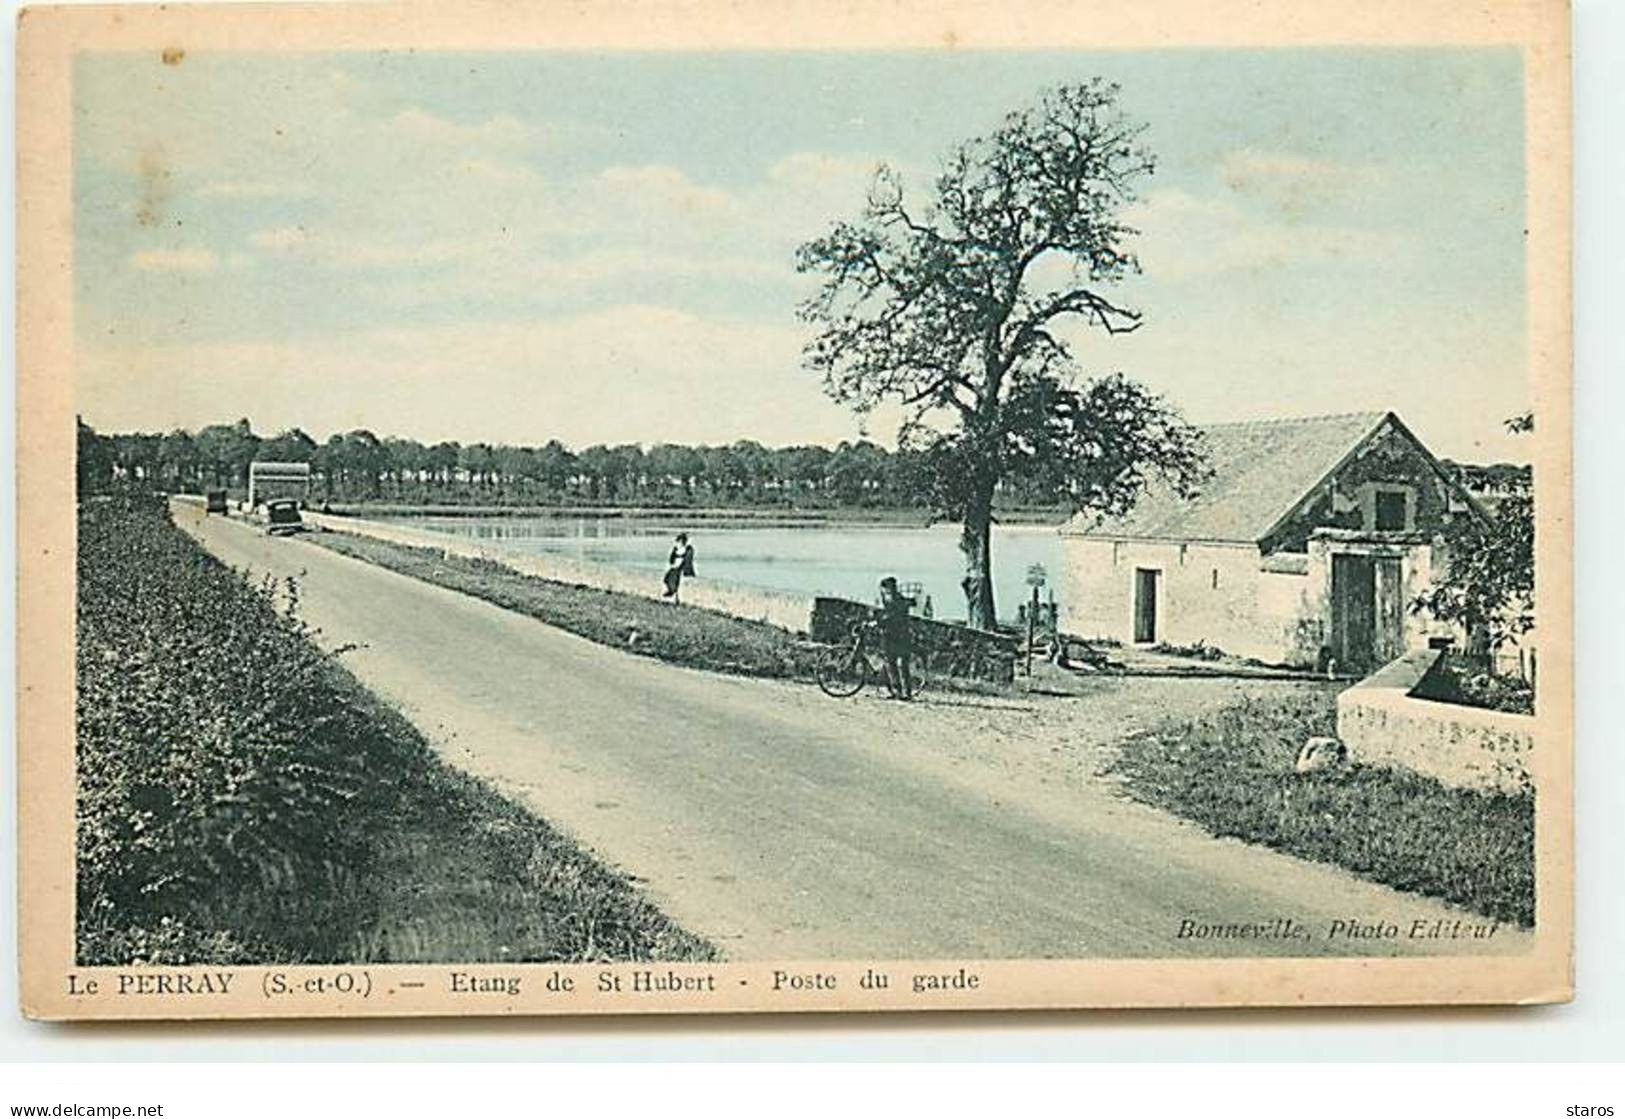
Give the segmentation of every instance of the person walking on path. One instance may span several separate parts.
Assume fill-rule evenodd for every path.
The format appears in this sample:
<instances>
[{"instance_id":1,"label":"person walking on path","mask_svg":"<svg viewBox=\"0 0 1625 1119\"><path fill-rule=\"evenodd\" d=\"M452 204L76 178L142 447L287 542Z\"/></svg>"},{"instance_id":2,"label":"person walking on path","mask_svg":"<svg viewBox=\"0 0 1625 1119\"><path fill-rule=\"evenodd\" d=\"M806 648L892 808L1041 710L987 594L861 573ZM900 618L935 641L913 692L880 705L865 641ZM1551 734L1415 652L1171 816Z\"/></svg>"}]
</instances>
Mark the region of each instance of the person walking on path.
<instances>
[{"instance_id":1,"label":"person walking on path","mask_svg":"<svg viewBox=\"0 0 1625 1119\"><path fill-rule=\"evenodd\" d=\"M670 598L675 602L680 600L679 595L682 579L695 576L694 559L694 549L686 533L678 533L668 559L668 566L664 576L664 588L663 597Z\"/></svg>"},{"instance_id":2,"label":"person walking on path","mask_svg":"<svg viewBox=\"0 0 1625 1119\"><path fill-rule=\"evenodd\" d=\"M905 701L913 699L914 685L911 667L912 639L910 616L913 599L902 594L894 576L887 576L880 581L880 620L883 656L889 689L894 698Z\"/></svg>"}]
</instances>

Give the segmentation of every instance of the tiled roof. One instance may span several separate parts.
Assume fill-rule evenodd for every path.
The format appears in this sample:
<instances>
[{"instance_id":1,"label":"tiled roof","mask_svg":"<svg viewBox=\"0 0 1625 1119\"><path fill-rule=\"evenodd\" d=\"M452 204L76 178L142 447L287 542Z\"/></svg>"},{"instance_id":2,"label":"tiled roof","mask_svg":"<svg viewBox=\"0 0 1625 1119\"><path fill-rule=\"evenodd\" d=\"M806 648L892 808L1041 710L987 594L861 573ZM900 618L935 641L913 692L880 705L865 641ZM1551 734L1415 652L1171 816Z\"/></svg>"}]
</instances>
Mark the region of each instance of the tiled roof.
<instances>
[{"instance_id":1,"label":"tiled roof","mask_svg":"<svg viewBox=\"0 0 1625 1119\"><path fill-rule=\"evenodd\" d=\"M1387 413L1369 412L1314 417L1219 424L1204 428L1203 446L1212 474L1194 498L1182 499L1165 486L1155 482L1127 515L1095 526L1091 515L1079 514L1062 531L1103 537L1246 542L1257 542L1317 484L1387 419Z\"/></svg>"}]
</instances>

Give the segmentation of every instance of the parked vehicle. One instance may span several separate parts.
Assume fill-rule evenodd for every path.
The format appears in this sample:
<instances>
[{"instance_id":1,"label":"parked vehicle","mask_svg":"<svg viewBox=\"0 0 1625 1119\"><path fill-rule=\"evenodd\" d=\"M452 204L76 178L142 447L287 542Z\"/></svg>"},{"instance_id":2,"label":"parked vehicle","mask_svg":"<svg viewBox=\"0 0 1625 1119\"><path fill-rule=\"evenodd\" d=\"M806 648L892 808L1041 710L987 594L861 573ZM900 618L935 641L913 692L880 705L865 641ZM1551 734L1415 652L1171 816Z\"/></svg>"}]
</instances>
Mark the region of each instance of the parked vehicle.
<instances>
[{"instance_id":1,"label":"parked vehicle","mask_svg":"<svg viewBox=\"0 0 1625 1119\"><path fill-rule=\"evenodd\" d=\"M267 532L272 535L290 535L304 530L305 526L299 510L299 503L292 499L277 499L266 502Z\"/></svg>"},{"instance_id":2,"label":"parked vehicle","mask_svg":"<svg viewBox=\"0 0 1625 1119\"><path fill-rule=\"evenodd\" d=\"M223 489L209 489L206 494L206 514L226 514L228 510L227 491Z\"/></svg>"}]
</instances>

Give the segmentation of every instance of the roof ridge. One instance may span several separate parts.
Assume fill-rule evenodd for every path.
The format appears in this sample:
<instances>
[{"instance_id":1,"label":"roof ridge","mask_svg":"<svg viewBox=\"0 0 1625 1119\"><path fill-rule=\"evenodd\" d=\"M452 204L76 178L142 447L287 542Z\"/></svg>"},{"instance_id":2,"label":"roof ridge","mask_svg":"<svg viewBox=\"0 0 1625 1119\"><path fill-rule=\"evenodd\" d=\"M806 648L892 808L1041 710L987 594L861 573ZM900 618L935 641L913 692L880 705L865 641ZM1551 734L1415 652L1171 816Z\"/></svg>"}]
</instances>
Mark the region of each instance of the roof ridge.
<instances>
[{"instance_id":1,"label":"roof ridge","mask_svg":"<svg viewBox=\"0 0 1625 1119\"><path fill-rule=\"evenodd\" d=\"M1125 538L1182 538L1255 542L1266 534L1341 462L1396 419L1392 411L1372 411L1248 420L1204 427L1210 438L1212 474L1193 498L1181 499L1165 486L1149 490L1129 512L1083 531L1085 535L1125 534Z\"/></svg>"},{"instance_id":2,"label":"roof ridge","mask_svg":"<svg viewBox=\"0 0 1625 1119\"><path fill-rule=\"evenodd\" d=\"M1373 409L1299 416L1259 418L1254 419L1226 421L1194 425L1202 429L1276 426L1356 419L1356 418L1378 420L1391 414L1391 410Z\"/></svg>"}]
</instances>

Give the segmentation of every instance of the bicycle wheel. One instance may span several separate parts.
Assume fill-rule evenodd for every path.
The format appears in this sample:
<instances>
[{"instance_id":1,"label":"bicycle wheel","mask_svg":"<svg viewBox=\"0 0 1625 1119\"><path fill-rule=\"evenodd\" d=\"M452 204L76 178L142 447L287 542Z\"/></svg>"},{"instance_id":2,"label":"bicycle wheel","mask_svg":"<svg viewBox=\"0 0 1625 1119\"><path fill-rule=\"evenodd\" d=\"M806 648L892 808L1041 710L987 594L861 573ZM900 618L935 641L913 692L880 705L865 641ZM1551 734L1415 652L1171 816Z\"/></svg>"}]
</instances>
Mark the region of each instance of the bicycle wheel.
<instances>
[{"instance_id":1,"label":"bicycle wheel","mask_svg":"<svg viewBox=\"0 0 1625 1119\"><path fill-rule=\"evenodd\" d=\"M911 699L918 695L925 686L927 673L922 660L911 658L907 675L910 687L907 695L900 695L898 689L894 684L889 665L882 665L880 672L888 695L895 699Z\"/></svg>"},{"instance_id":2,"label":"bicycle wheel","mask_svg":"<svg viewBox=\"0 0 1625 1119\"><path fill-rule=\"evenodd\" d=\"M821 690L831 697L844 698L855 695L864 688L868 680L869 668L867 658L849 649L837 649L826 654L819 662L816 668L816 679Z\"/></svg>"},{"instance_id":3,"label":"bicycle wheel","mask_svg":"<svg viewBox=\"0 0 1625 1119\"><path fill-rule=\"evenodd\" d=\"M909 698L918 697L922 691L932 690L937 682L932 679L932 674L921 664L917 662L911 666L911 689Z\"/></svg>"}]
</instances>

